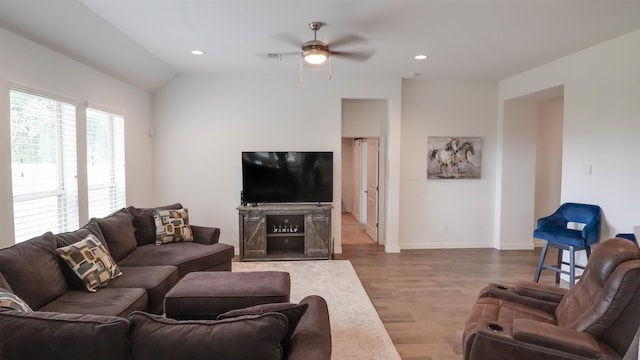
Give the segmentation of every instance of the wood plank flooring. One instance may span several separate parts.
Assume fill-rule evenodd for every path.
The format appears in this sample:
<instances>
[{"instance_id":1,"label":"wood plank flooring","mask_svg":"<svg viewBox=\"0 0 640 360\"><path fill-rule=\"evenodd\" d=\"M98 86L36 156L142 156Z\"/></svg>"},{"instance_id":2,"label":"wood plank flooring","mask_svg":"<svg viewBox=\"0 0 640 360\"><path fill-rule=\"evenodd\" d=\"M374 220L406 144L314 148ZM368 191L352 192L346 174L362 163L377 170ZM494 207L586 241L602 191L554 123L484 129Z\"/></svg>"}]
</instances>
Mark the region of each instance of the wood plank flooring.
<instances>
[{"instance_id":1,"label":"wood plank flooring","mask_svg":"<svg viewBox=\"0 0 640 360\"><path fill-rule=\"evenodd\" d=\"M379 314L403 360L462 360L462 332L470 309L480 289L490 282L512 284L517 280L532 280L540 250L522 251L502 251L490 249L420 250L405 250L398 254L386 254L382 246L362 241L342 243L343 254L335 254L335 259L347 259L351 261L363 285ZM553 272L543 272L540 282L550 284L554 282Z\"/></svg>"}]
</instances>

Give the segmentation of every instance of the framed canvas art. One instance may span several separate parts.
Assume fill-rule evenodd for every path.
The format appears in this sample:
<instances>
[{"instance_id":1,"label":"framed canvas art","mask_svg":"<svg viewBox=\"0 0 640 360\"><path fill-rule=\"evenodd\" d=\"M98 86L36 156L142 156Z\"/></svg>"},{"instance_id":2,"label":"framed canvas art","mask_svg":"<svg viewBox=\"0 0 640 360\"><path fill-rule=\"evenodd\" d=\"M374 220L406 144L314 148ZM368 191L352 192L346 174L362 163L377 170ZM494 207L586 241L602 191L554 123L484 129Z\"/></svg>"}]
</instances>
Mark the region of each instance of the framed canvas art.
<instances>
[{"instance_id":1,"label":"framed canvas art","mask_svg":"<svg viewBox=\"0 0 640 360\"><path fill-rule=\"evenodd\" d=\"M479 179L481 176L481 167L482 137L447 137L429 136L427 143L427 179Z\"/></svg>"}]
</instances>

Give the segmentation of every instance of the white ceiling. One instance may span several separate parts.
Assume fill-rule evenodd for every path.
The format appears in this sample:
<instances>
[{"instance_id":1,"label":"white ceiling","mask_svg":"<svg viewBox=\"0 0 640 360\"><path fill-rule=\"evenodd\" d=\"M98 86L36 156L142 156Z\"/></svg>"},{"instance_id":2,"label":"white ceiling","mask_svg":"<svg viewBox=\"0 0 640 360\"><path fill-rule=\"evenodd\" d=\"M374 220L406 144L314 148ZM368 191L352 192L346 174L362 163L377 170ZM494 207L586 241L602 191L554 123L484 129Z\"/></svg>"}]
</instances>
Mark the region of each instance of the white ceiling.
<instances>
[{"instance_id":1,"label":"white ceiling","mask_svg":"<svg viewBox=\"0 0 640 360\"><path fill-rule=\"evenodd\" d=\"M332 62L333 76L370 74L405 77L418 72L420 78L456 80L499 80L574 52L640 28L640 0L305 0L0 0L0 26L24 36L148 91L153 91L177 74L298 73L300 64L298 56L285 56L281 61L264 59L264 53L297 52L300 48L282 39L296 39L300 44L314 37L308 26L309 21L320 21L327 24L318 33L318 39L330 42L352 35L361 40L350 45L330 48L341 51L376 51L368 61L356 62L335 58ZM412 58L419 53L427 54L429 59L419 62ZM188 53L193 49L205 50L205 56L195 56Z\"/></svg>"}]
</instances>

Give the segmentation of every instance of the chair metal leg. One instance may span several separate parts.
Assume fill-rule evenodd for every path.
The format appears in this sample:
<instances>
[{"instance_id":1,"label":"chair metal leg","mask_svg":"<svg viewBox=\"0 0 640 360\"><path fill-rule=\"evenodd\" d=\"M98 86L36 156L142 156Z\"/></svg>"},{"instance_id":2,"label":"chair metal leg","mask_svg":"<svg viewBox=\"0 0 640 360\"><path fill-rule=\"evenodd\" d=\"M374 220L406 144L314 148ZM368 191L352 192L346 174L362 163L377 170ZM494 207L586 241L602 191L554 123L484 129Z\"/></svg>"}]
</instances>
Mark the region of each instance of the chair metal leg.
<instances>
[{"instance_id":1,"label":"chair metal leg","mask_svg":"<svg viewBox=\"0 0 640 360\"><path fill-rule=\"evenodd\" d=\"M574 286L575 284L575 251L574 246L569 246L570 256L570 262L569 266L570 276L569 286L570 288Z\"/></svg>"},{"instance_id":2,"label":"chair metal leg","mask_svg":"<svg viewBox=\"0 0 640 360\"><path fill-rule=\"evenodd\" d=\"M558 270L555 275L555 283L558 284L560 283L560 279L563 262L563 249L559 248L558 249L557 262L557 266L556 264Z\"/></svg>"},{"instance_id":3,"label":"chair metal leg","mask_svg":"<svg viewBox=\"0 0 640 360\"><path fill-rule=\"evenodd\" d=\"M545 241L543 248L542 248L540 256L535 275L534 276L533 282L534 282L538 283L541 272L544 261L548 248L548 241Z\"/></svg>"}]
</instances>

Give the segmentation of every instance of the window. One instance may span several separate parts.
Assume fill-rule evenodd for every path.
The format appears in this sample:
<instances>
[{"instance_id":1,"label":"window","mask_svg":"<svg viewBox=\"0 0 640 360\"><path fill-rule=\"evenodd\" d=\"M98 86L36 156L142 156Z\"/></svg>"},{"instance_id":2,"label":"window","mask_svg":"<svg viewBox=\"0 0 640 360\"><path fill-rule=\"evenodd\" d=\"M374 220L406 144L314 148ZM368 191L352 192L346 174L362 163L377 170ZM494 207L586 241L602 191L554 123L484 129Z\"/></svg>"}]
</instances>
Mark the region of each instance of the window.
<instances>
[{"instance_id":1,"label":"window","mask_svg":"<svg viewBox=\"0 0 640 360\"><path fill-rule=\"evenodd\" d=\"M15 238L16 243L42 234L47 231L58 232L69 231L78 227L77 155L76 150L76 106L67 102L22 91L10 90L11 157Z\"/></svg>"},{"instance_id":2,"label":"window","mask_svg":"<svg viewBox=\"0 0 640 360\"><path fill-rule=\"evenodd\" d=\"M89 108L86 110L87 138L87 171L88 193L88 208L89 218L105 216L125 206L126 202L125 197L124 130L124 117Z\"/></svg>"}]
</instances>

